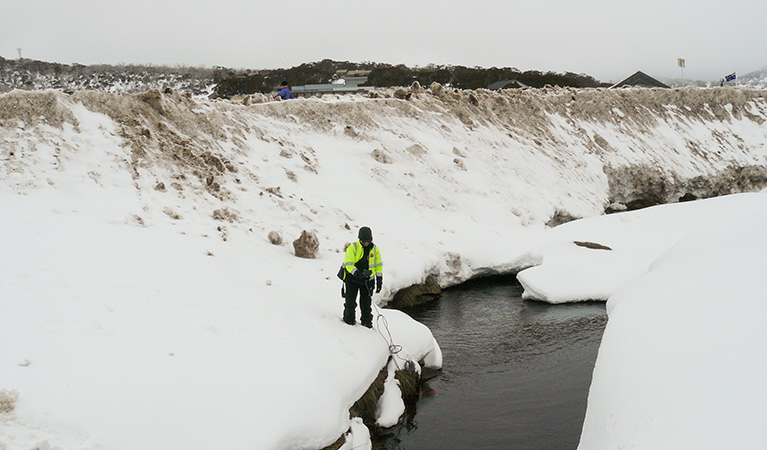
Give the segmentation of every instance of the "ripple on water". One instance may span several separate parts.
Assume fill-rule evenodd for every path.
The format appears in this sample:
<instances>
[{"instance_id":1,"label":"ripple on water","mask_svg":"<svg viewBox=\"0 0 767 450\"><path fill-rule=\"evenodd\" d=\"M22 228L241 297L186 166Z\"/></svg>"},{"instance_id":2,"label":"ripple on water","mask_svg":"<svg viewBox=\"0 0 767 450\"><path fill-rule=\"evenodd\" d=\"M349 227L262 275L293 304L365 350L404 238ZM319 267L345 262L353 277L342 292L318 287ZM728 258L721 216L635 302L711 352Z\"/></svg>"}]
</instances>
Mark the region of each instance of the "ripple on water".
<instances>
[{"instance_id":1,"label":"ripple on water","mask_svg":"<svg viewBox=\"0 0 767 450\"><path fill-rule=\"evenodd\" d=\"M593 367L606 319L604 303L588 303L553 305L521 299L522 287L510 279L494 279L470 283L445 291L438 302L409 311L410 315L431 329L443 352L444 366L442 374L428 383L428 388L437 392L409 405L404 425L387 431L375 446L394 450L463 449L575 449L579 439Z\"/></svg>"}]
</instances>

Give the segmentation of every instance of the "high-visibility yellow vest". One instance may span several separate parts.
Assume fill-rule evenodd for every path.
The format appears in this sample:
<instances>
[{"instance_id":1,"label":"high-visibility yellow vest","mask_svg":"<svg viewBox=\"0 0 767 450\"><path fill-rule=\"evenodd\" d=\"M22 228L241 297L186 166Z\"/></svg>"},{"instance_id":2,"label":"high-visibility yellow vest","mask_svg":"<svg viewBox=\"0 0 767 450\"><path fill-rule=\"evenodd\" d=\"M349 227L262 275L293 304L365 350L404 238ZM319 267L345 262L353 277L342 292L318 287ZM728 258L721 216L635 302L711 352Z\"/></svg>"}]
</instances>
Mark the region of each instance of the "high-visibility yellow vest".
<instances>
[{"instance_id":1,"label":"high-visibility yellow vest","mask_svg":"<svg viewBox=\"0 0 767 450\"><path fill-rule=\"evenodd\" d=\"M357 271L355 264L364 256L364 248L360 241L356 241L347 247L345 257L343 264L344 270L354 276ZM372 247L370 250L368 258L368 267L372 273L369 279L372 279L377 276L382 277L383 273L382 264L382 260L380 252L377 246L371 243Z\"/></svg>"}]
</instances>

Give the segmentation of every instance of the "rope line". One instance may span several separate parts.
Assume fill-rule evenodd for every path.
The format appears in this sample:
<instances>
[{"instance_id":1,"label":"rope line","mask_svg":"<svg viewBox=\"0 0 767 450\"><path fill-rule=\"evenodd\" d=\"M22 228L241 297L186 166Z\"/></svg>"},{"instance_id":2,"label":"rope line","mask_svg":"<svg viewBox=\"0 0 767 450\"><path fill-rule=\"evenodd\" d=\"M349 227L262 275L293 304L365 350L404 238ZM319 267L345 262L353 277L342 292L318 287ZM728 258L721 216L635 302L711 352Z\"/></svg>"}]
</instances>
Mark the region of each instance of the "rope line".
<instances>
[{"instance_id":1,"label":"rope line","mask_svg":"<svg viewBox=\"0 0 767 450\"><path fill-rule=\"evenodd\" d=\"M377 330L389 347L389 352L394 358L393 360L398 371L403 369L397 362L397 358L404 362L402 363L406 363L409 361L398 355L404 349L400 344L395 344L389 328L387 319L381 312L376 303L372 299L372 294L371 297L371 303L375 308L377 316L376 320ZM388 335L388 339L383 333L379 323L383 323L385 330Z\"/></svg>"}]
</instances>

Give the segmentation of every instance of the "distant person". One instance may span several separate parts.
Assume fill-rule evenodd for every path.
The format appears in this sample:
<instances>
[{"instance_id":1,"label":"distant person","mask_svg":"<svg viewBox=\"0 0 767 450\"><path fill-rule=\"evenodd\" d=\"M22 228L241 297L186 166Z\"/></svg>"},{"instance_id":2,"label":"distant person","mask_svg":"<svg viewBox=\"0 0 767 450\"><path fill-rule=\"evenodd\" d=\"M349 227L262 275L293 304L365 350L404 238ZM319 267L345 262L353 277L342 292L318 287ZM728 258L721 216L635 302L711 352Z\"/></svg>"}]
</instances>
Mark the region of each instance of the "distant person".
<instances>
[{"instance_id":1,"label":"distant person","mask_svg":"<svg viewBox=\"0 0 767 450\"><path fill-rule=\"evenodd\" d=\"M362 325L368 328L372 328L372 299L373 289L377 293L381 291L383 280L382 261L379 249L372 241L372 230L368 227L360 227L358 234L358 241L351 244L347 247L342 268L342 274L344 282L344 296L345 302L343 320L346 324L356 325L356 301L359 292L359 299Z\"/></svg>"},{"instance_id":2,"label":"distant person","mask_svg":"<svg viewBox=\"0 0 767 450\"><path fill-rule=\"evenodd\" d=\"M294 97L288 86L288 85L287 81L283 81L281 84L281 90L273 97L274 99L278 98L278 97L282 99L282 100L293 99Z\"/></svg>"}]
</instances>

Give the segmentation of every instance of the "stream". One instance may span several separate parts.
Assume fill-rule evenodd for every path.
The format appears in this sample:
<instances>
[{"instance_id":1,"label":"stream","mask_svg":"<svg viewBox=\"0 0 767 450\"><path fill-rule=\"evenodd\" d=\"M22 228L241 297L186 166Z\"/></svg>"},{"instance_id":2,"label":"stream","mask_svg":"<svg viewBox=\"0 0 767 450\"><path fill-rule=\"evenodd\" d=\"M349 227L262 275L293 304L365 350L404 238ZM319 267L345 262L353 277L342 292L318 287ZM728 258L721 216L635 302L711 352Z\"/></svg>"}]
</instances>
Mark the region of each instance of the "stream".
<instances>
[{"instance_id":1,"label":"stream","mask_svg":"<svg viewBox=\"0 0 767 450\"><path fill-rule=\"evenodd\" d=\"M406 400L407 410L403 424L376 434L374 448L394 450L545 449L567 450L577 448L585 413L589 386L598 348L607 320L604 302L589 302L558 305L522 300L522 288L513 277L496 277L469 282L444 291L440 300L406 311L412 317L430 328L442 350L444 366L440 374L426 383L419 398Z\"/></svg>"}]
</instances>

